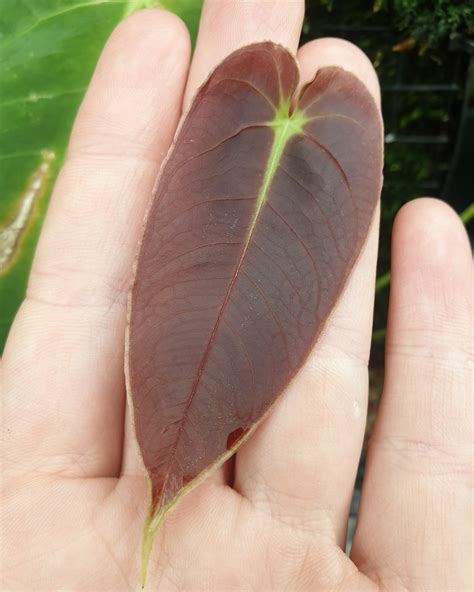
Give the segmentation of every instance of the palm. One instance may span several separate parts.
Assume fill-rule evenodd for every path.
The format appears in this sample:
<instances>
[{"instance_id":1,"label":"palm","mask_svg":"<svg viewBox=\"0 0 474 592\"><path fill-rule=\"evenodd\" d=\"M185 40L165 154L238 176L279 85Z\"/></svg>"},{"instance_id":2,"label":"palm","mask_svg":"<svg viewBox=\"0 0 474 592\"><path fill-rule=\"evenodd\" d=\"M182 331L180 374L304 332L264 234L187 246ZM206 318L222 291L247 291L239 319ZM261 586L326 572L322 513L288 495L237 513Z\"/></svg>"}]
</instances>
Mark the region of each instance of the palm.
<instances>
[{"instance_id":1,"label":"palm","mask_svg":"<svg viewBox=\"0 0 474 592\"><path fill-rule=\"evenodd\" d=\"M169 516L154 545L149 580L151 589L192 591L422 589L464 590L468 588L469 520L470 424L467 412L471 258L467 241L455 216L437 201L421 200L403 210L394 229L393 271L384 398L370 450L358 527L350 560L343 552L349 507L364 430L377 233L375 222L363 253L315 351L262 426L229 462L184 499ZM76 122L67 161L58 180L31 275L28 294L11 332L1 366L4 420L2 484L3 590L119 591L136 589L147 486L126 411L123 363L126 298L135 249L156 172L172 140L181 109L212 66L238 45L269 38L296 50L303 13L303 1L295 0L283 3L207 2L203 14L199 39L185 91L189 47L183 28L173 16L157 10L136 14L118 29L106 48ZM377 80L368 60L348 42L319 39L298 52L303 82L324 64L341 64L359 76L378 100Z\"/></svg>"},{"instance_id":2,"label":"palm","mask_svg":"<svg viewBox=\"0 0 474 592\"><path fill-rule=\"evenodd\" d=\"M159 581L158 590L241 590L252 589L263 590L286 589L311 590L324 586L335 590L340 584L342 574L347 574L349 591L354 583L356 570L339 548L324 537L316 539L309 534L257 510L232 490L210 485L194 494L165 528L160 543L162 550L158 566L154 567L153 580ZM134 590L136 584L140 534L143 518L141 501L145 493L144 480L139 477L124 477L120 481L96 479L72 480L56 478L27 491L16 490L16 497L33 496L37 505L34 514L25 519L22 540L12 539L12 546L20 550L26 535L28 542L28 561L21 565L21 581L30 583L31 589L104 590ZM10 590L18 589L19 582L11 577L5 582ZM17 499L12 510L15 514L20 510ZM50 494L53 485L56 494ZM310 570L311 564L319 568Z\"/></svg>"}]
</instances>

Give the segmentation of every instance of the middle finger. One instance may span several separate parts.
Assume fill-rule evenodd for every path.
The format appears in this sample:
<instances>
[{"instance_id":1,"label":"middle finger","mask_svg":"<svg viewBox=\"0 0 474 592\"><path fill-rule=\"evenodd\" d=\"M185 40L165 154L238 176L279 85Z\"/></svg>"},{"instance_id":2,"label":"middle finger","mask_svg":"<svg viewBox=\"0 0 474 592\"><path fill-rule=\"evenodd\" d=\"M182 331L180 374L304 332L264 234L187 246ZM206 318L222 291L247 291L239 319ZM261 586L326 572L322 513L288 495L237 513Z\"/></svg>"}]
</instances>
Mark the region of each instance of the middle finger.
<instances>
[{"instance_id":1,"label":"middle finger","mask_svg":"<svg viewBox=\"0 0 474 592\"><path fill-rule=\"evenodd\" d=\"M196 91L216 65L236 49L255 42L269 40L282 45L289 49L292 53L296 53L300 36L304 13L304 0L266 0L262 1L244 0L206 0L203 7L198 37L195 52L190 71L185 95L184 108L186 109Z\"/></svg>"},{"instance_id":2,"label":"middle finger","mask_svg":"<svg viewBox=\"0 0 474 592\"><path fill-rule=\"evenodd\" d=\"M321 337L299 373L291 383L269 417L251 439L241 447L237 455L234 486L260 510L295 528L328 537L344 547L349 509L364 433L368 388L368 361L372 320L378 227L378 209L360 256ZM319 69L332 65L339 66L354 74L363 82L378 104L379 100L378 82L370 61L357 47L344 40L327 38L313 41L302 47L298 53L302 84L311 80Z\"/></svg>"}]
</instances>

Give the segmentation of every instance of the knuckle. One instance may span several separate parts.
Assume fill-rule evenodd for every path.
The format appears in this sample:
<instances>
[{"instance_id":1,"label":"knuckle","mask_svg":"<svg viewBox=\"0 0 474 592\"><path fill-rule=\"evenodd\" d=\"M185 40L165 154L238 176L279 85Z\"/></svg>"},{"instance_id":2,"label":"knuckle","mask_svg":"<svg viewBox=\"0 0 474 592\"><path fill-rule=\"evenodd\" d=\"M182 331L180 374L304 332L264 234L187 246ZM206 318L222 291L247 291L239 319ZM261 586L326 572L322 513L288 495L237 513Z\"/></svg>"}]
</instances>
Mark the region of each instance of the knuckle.
<instances>
[{"instance_id":1,"label":"knuckle","mask_svg":"<svg viewBox=\"0 0 474 592\"><path fill-rule=\"evenodd\" d=\"M44 269L34 266L31 272L25 301L40 303L53 306L57 308L111 310L117 306L124 307L128 297L129 282L124 279L94 276L89 272L76 267L66 267L58 265Z\"/></svg>"},{"instance_id":2,"label":"knuckle","mask_svg":"<svg viewBox=\"0 0 474 592\"><path fill-rule=\"evenodd\" d=\"M451 480L471 482L472 476L471 454L469 449L465 450L457 444L453 445L422 438L390 437L379 437L373 436L370 441L371 450L377 449L377 453L381 452L389 464L406 473L417 475L423 475L431 477L446 478Z\"/></svg>"}]
</instances>

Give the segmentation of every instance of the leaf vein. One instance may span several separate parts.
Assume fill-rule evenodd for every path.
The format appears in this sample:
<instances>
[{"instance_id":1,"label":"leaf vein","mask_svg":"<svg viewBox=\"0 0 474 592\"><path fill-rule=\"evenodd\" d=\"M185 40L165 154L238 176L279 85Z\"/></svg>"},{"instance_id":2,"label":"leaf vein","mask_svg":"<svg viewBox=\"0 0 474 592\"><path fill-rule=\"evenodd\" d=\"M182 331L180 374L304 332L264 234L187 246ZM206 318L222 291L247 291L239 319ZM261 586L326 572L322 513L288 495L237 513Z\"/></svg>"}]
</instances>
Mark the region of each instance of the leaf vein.
<instances>
[{"instance_id":1,"label":"leaf vein","mask_svg":"<svg viewBox=\"0 0 474 592\"><path fill-rule=\"evenodd\" d=\"M309 195L323 217L327 227L328 228L339 256L342 258L342 255L339 249L338 241L335 235L333 227L328 218L323 208L314 194L299 181L282 166L280 164L280 170L290 179L298 186L308 195Z\"/></svg>"},{"instance_id":2,"label":"leaf vein","mask_svg":"<svg viewBox=\"0 0 474 592\"><path fill-rule=\"evenodd\" d=\"M300 243L303 247L311 261L317 275L319 278L319 272L318 267L314 258L302 237L295 230L280 213L275 208L270 202L267 202L266 205L288 228L296 237Z\"/></svg>"},{"instance_id":3,"label":"leaf vein","mask_svg":"<svg viewBox=\"0 0 474 592\"><path fill-rule=\"evenodd\" d=\"M273 307L265 294L261 288L250 276L243 268L241 272L254 286L261 295L265 303L277 326L279 331L282 336L286 352L287 358L290 361L289 349L287 339L285 333L277 316L275 312Z\"/></svg>"},{"instance_id":4,"label":"leaf vein","mask_svg":"<svg viewBox=\"0 0 474 592\"><path fill-rule=\"evenodd\" d=\"M85 2L71 6L67 8L50 13L38 19L28 27L20 31L15 35L13 35L0 45L0 49L4 49L22 37L35 30L39 26L45 22L71 12L84 8L93 7L105 4L124 4L126 0L97 0L90 2Z\"/></svg>"},{"instance_id":5,"label":"leaf vein","mask_svg":"<svg viewBox=\"0 0 474 592\"><path fill-rule=\"evenodd\" d=\"M325 146L319 142L311 135L306 132L302 132L302 136L307 139L322 150L324 152L334 161L341 174L351 196L353 199L352 191L346 174L342 166L339 161L331 151Z\"/></svg>"}]
</instances>

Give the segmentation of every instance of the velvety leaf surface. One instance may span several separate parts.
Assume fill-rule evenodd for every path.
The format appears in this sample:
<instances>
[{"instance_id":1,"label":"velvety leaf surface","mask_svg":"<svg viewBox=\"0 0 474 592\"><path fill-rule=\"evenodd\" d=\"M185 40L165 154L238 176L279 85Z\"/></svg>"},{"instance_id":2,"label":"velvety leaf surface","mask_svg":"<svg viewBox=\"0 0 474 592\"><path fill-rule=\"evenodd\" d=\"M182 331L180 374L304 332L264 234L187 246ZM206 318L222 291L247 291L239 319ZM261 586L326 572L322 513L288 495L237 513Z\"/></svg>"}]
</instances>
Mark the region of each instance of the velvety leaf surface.
<instances>
[{"instance_id":1,"label":"velvety leaf surface","mask_svg":"<svg viewBox=\"0 0 474 592\"><path fill-rule=\"evenodd\" d=\"M133 404L136 434L152 486L152 524L155 528L167 508L205 471L228 457L247 433L257 424L303 363L338 298L366 238L381 187L382 149L382 123L373 99L358 78L338 68L323 68L305 89L290 115L289 105L299 80L296 62L286 50L269 42L246 47L229 56L214 72L195 98L160 176L140 250L132 292L128 342L128 383Z\"/></svg>"}]
</instances>

